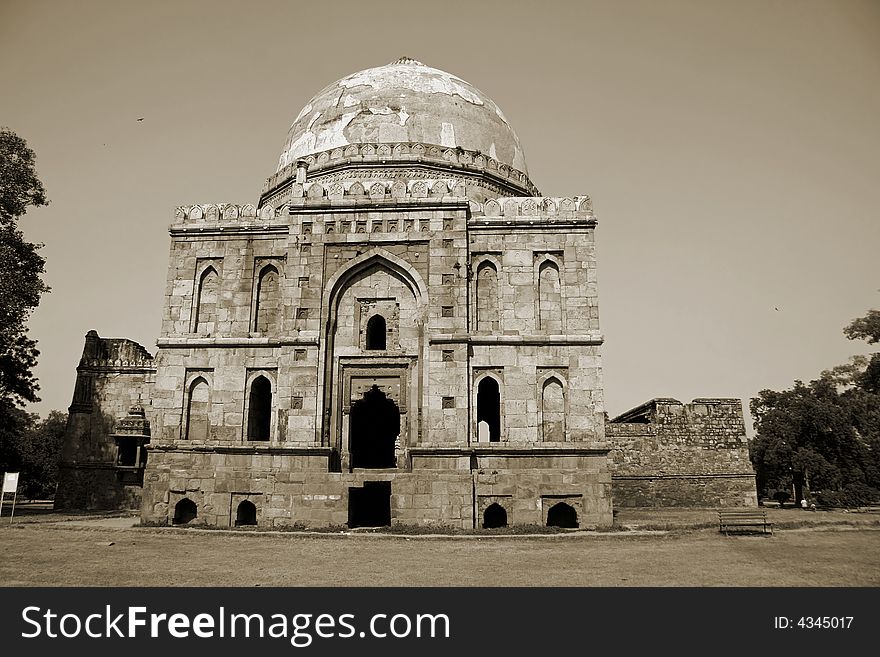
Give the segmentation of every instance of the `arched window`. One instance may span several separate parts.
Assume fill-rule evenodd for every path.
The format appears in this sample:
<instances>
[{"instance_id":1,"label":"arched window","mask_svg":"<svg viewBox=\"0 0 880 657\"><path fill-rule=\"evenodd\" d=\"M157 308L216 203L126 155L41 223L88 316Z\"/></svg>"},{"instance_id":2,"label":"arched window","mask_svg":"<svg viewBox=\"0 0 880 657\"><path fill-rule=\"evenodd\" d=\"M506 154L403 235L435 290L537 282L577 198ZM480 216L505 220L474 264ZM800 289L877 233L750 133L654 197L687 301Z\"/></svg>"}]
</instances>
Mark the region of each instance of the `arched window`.
<instances>
[{"instance_id":1,"label":"arched window","mask_svg":"<svg viewBox=\"0 0 880 657\"><path fill-rule=\"evenodd\" d=\"M272 399L271 382L265 376L258 376L253 381L250 388L248 408L248 440L257 441L269 441L271 429Z\"/></svg>"},{"instance_id":2,"label":"arched window","mask_svg":"<svg viewBox=\"0 0 880 657\"><path fill-rule=\"evenodd\" d=\"M561 442L565 440L565 411L564 390L560 381L552 376L543 383L541 404L542 410L542 433L544 441L553 442Z\"/></svg>"},{"instance_id":3,"label":"arched window","mask_svg":"<svg viewBox=\"0 0 880 657\"><path fill-rule=\"evenodd\" d=\"M209 434L209 404L210 390L207 381L202 377L197 377L190 385L188 399L186 423L186 439L196 441L206 441Z\"/></svg>"},{"instance_id":4,"label":"arched window","mask_svg":"<svg viewBox=\"0 0 880 657\"><path fill-rule=\"evenodd\" d=\"M197 506L193 501L185 497L176 504L172 523L176 525L188 523L197 518Z\"/></svg>"},{"instance_id":5,"label":"arched window","mask_svg":"<svg viewBox=\"0 0 880 657\"><path fill-rule=\"evenodd\" d=\"M366 332L366 350L386 350L386 342L387 330L385 318L381 314L376 314L371 317L367 323Z\"/></svg>"},{"instance_id":6,"label":"arched window","mask_svg":"<svg viewBox=\"0 0 880 657\"><path fill-rule=\"evenodd\" d=\"M476 310L477 320L477 331L493 331L499 329L498 304L498 284L497 271L493 263L485 260L478 268L477 272L476 291L477 306Z\"/></svg>"},{"instance_id":7,"label":"arched window","mask_svg":"<svg viewBox=\"0 0 880 657\"><path fill-rule=\"evenodd\" d=\"M214 333L216 329L217 312L219 288L219 277L216 270L209 266L201 275L198 286L194 325L196 333Z\"/></svg>"},{"instance_id":8,"label":"arched window","mask_svg":"<svg viewBox=\"0 0 880 657\"><path fill-rule=\"evenodd\" d=\"M254 328L255 332L273 332L277 326L278 317L281 306L280 277L277 269L273 265L268 265L261 270L257 283L256 300L254 312L255 317Z\"/></svg>"},{"instance_id":9,"label":"arched window","mask_svg":"<svg viewBox=\"0 0 880 657\"><path fill-rule=\"evenodd\" d=\"M252 502L245 500L238 505L236 515L235 526L248 526L257 525L257 511L255 506Z\"/></svg>"},{"instance_id":10,"label":"arched window","mask_svg":"<svg viewBox=\"0 0 880 657\"><path fill-rule=\"evenodd\" d=\"M507 513L505 509L497 503L493 503L485 509L483 516L483 528L488 529L506 527L507 525Z\"/></svg>"},{"instance_id":11,"label":"arched window","mask_svg":"<svg viewBox=\"0 0 880 657\"><path fill-rule=\"evenodd\" d=\"M485 376L480 382L478 386L477 399L477 423L486 422L488 426L489 438L489 442L496 442L500 441L500 391L498 382L492 376Z\"/></svg>"},{"instance_id":12,"label":"arched window","mask_svg":"<svg viewBox=\"0 0 880 657\"><path fill-rule=\"evenodd\" d=\"M538 282L539 290L539 330L550 333L562 333L562 301L559 269L555 262L547 260L540 265Z\"/></svg>"},{"instance_id":13,"label":"arched window","mask_svg":"<svg viewBox=\"0 0 880 657\"><path fill-rule=\"evenodd\" d=\"M578 528L578 521L577 512L573 507L568 504L563 502L559 502L549 509L547 520L547 527L574 528Z\"/></svg>"}]
</instances>

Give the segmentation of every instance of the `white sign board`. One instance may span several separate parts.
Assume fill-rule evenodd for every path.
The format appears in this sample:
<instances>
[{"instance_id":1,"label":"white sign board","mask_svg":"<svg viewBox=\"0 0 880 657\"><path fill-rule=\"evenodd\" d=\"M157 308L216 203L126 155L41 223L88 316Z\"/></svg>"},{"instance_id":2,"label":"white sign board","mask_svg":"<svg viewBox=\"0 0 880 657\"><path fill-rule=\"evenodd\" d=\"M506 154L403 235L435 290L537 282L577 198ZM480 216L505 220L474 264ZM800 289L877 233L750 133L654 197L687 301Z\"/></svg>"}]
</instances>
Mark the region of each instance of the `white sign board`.
<instances>
[{"instance_id":1,"label":"white sign board","mask_svg":"<svg viewBox=\"0 0 880 657\"><path fill-rule=\"evenodd\" d=\"M8 472L4 474L2 490L2 493L16 493L18 484L19 472Z\"/></svg>"}]
</instances>

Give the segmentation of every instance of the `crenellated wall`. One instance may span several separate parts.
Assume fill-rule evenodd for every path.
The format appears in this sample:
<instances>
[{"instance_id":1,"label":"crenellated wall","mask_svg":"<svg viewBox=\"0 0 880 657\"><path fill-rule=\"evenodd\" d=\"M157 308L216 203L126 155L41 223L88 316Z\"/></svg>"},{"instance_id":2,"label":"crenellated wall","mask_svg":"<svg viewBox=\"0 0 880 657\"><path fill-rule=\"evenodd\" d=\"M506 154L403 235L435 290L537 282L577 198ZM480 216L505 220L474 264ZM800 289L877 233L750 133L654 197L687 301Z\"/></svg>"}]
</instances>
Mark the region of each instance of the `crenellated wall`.
<instances>
[{"instance_id":1,"label":"crenellated wall","mask_svg":"<svg viewBox=\"0 0 880 657\"><path fill-rule=\"evenodd\" d=\"M688 405L673 399L661 398L652 400L615 418L606 424L605 434L611 448L610 456L613 475L613 493L615 506L757 506L755 476L749 458L741 401L737 399L696 399Z\"/></svg>"}]
</instances>

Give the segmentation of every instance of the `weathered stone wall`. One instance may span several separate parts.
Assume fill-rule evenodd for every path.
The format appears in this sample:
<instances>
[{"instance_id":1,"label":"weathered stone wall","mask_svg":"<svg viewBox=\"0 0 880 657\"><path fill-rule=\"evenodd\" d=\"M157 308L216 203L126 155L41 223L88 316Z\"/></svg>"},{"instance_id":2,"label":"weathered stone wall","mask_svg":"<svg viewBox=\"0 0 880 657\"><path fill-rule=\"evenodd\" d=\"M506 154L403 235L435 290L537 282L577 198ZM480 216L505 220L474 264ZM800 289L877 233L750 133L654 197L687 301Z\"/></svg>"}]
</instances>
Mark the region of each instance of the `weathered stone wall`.
<instances>
[{"instance_id":1,"label":"weathered stone wall","mask_svg":"<svg viewBox=\"0 0 880 657\"><path fill-rule=\"evenodd\" d=\"M576 508L581 528L611 525L610 475L606 469L604 452L575 456L565 456L458 453L442 455L423 448L412 460L412 470L328 473L329 450L315 449L205 447L201 449L180 449L173 446L153 446L150 451L150 469L145 480L142 519L151 524L172 524L175 506L185 498L192 500L199 511L195 524L227 527L234 523L238 504L247 499L257 507L257 525L264 528L340 526L348 522L350 488L361 488L365 482L386 481L391 483L391 524L468 528L480 523L486 500L492 497L507 509L510 524L545 524L548 507L563 500ZM478 459L477 470L471 470L472 459Z\"/></svg>"},{"instance_id":2,"label":"weathered stone wall","mask_svg":"<svg viewBox=\"0 0 880 657\"><path fill-rule=\"evenodd\" d=\"M140 403L146 406L148 419L153 416L149 404L155 372L153 358L142 346L129 340L100 338L94 330L86 335L83 354L78 367L73 401L70 407L61 456L58 487L54 506L59 509L97 509L138 508L140 504L140 485L130 484L116 470L116 445L111 435L115 423L125 416L133 405Z\"/></svg>"},{"instance_id":3,"label":"weathered stone wall","mask_svg":"<svg viewBox=\"0 0 880 657\"><path fill-rule=\"evenodd\" d=\"M610 453L613 482L614 504L618 506L757 506L755 478L749 459L741 402L737 399L696 399L688 405L673 399L656 399L618 417L606 424L606 437L612 449Z\"/></svg>"},{"instance_id":4,"label":"weathered stone wall","mask_svg":"<svg viewBox=\"0 0 880 657\"><path fill-rule=\"evenodd\" d=\"M476 205L462 182L418 180L386 182L293 183L287 205L266 213L249 206L196 206L179 210L172 239L165 317L152 399L153 441L149 454L143 515L150 522L166 522L184 495L196 502L205 523L229 524L236 495L256 504L261 525L346 523L349 489L368 481L392 481L393 522L474 526L481 511L473 495L519 500L508 509L510 523L539 524L547 519L543 501L571 499L584 524L605 525L611 523L609 481L603 448L603 412L592 210L588 199L507 198ZM350 461L351 407L369 382L381 387L402 411L395 468L380 471L352 470ZM551 455L517 453L514 457L466 452L478 442L477 383L489 375L501 385L499 447L558 449ZM248 386L256 375L271 381L273 416L269 442L248 441ZM476 328L476 269L489 262L494 269L493 323ZM261 273L270 265L280 280L271 300L278 320L270 327L258 321ZM364 331L370 316L381 312L387 325L385 350L366 350ZM201 430L190 431L197 402ZM555 385L553 401L545 402L544 386ZM444 448L468 455L446 459Z\"/></svg>"}]
</instances>

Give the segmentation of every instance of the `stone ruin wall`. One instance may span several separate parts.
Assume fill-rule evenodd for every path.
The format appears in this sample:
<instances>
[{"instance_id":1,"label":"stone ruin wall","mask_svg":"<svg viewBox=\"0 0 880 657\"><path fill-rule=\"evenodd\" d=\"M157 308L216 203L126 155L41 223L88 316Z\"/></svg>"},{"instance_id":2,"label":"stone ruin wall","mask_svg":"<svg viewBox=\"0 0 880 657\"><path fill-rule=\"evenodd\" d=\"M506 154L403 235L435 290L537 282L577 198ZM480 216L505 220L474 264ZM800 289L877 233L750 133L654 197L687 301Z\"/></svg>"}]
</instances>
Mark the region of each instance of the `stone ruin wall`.
<instances>
[{"instance_id":1,"label":"stone ruin wall","mask_svg":"<svg viewBox=\"0 0 880 657\"><path fill-rule=\"evenodd\" d=\"M142 486L123 483L117 475L115 442L111 435L117 421L126 416L132 405L144 404L149 420L151 412L149 405L155 371L152 356L140 345L130 340L118 338L102 338L93 330L86 335L84 351L78 367L73 401L70 407L62 449L55 509L140 509Z\"/></svg>"},{"instance_id":2,"label":"stone ruin wall","mask_svg":"<svg viewBox=\"0 0 880 657\"><path fill-rule=\"evenodd\" d=\"M613 498L615 507L677 507L757 506L755 473L750 463L741 402L737 399L696 399L688 405L673 399L656 399L624 414L606 424L606 437L612 447L610 455L613 478Z\"/></svg>"}]
</instances>

